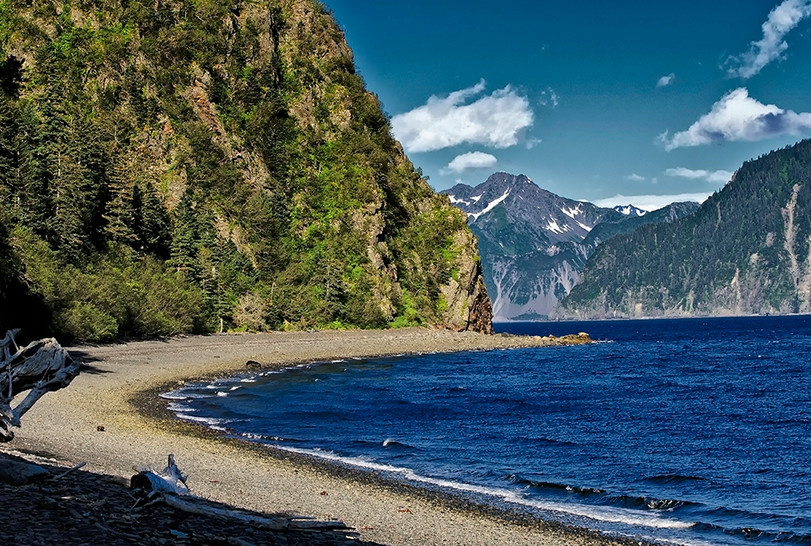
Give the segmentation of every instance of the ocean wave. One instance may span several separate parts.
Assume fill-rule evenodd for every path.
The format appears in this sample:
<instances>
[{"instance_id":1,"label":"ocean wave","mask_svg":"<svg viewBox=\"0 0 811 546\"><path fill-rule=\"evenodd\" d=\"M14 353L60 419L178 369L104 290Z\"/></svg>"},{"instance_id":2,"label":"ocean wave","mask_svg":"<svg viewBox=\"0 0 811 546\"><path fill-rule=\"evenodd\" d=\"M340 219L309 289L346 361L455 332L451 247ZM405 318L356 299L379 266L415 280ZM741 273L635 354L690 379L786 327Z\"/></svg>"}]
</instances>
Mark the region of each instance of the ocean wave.
<instances>
[{"instance_id":1,"label":"ocean wave","mask_svg":"<svg viewBox=\"0 0 811 546\"><path fill-rule=\"evenodd\" d=\"M342 456L330 451L315 449L303 449L277 445L279 449L310 456L365 470L369 470L399 476L407 481L437 487L444 490L471 493L501 500L508 503L528 507L548 513L577 516L595 521L661 529L686 529L693 526L694 522L682 521L665 517L657 512L651 513L626 508L546 501L528 498L520 493L509 489L471 484L459 481L430 477L419 474L408 468L382 463L363 456Z\"/></svg>"},{"instance_id":2,"label":"ocean wave","mask_svg":"<svg viewBox=\"0 0 811 546\"><path fill-rule=\"evenodd\" d=\"M807 546L811 545L811 534L797 533L789 531L761 529L756 527L745 527L727 528L714 524L701 522L697 524L695 528L701 531L716 533L720 533L730 536L741 537L748 541L758 539L758 543L765 542Z\"/></svg>"},{"instance_id":3,"label":"ocean wave","mask_svg":"<svg viewBox=\"0 0 811 546\"><path fill-rule=\"evenodd\" d=\"M509 475L505 477L510 481L519 485L541 490L550 490L563 491L587 495L597 495L604 494L605 490L596 488L576 486L555 482L539 481L526 479L516 475Z\"/></svg>"},{"instance_id":4,"label":"ocean wave","mask_svg":"<svg viewBox=\"0 0 811 546\"><path fill-rule=\"evenodd\" d=\"M684 506L689 506L693 507L702 506L702 504L690 501L675 499L669 499L665 498L661 499L643 496L615 495L617 496L608 496L608 502L615 504L620 504L624 506L639 508L656 511L671 511Z\"/></svg>"},{"instance_id":5,"label":"ocean wave","mask_svg":"<svg viewBox=\"0 0 811 546\"><path fill-rule=\"evenodd\" d=\"M184 389L160 394L158 397L169 400L181 400L212 398L215 394L198 392Z\"/></svg>"},{"instance_id":6,"label":"ocean wave","mask_svg":"<svg viewBox=\"0 0 811 546\"><path fill-rule=\"evenodd\" d=\"M184 405L179 402L170 402L167 407L168 410L173 412L180 413L194 413L199 411L199 409L190 407Z\"/></svg>"},{"instance_id":7,"label":"ocean wave","mask_svg":"<svg viewBox=\"0 0 811 546\"><path fill-rule=\"evenodd\" d=\"M589 498L602 505L606 505L646 511L671 512L683 506L702 506L701 504L690 501L676 499L658 498L619 494L611 494L604 489L593 487L572 485L553 482L538 481L526 479L511 474L507 479L514 483L528 487L541 492L546 490L566 492Z\"/></svg>"},{"instance_id":8,"label":"ocean wave","mask_svg":"<svg viewBox=\"0 0 811 546\"><path fill-rule=\"evenodd\" d=\"M225 419L197 416L182 412L176 414L180 419L201 424L206 426L214 430L223 431L229 430L224 425L229 422Z\"/></svg>"},{"instance_id":9,"label":"ocean wave","mask_svg":"<svg viewBox=\"0 0 811 546\"><path fill-rule=\"evenodd\" d=\"M395 440L391 438L386 438L382 443L382 447L390 449L409 450L417 449L415 447L409 444Z\"/></svg>"},{"instance_id":10,"label":"ocean wave","mask_svg":"<svg viewBox=\"0 0 811 546\"><path fill-rule=\"evenodd\" d=\"M643 481L661 484L682 483L696 481L706 481L704 477L676 474L662 474L642 478Z\"/></svg>"},{"instance_id":11,"label":"ocean wave","mask_svg":"<svg viewBox=\"0 0 811 546\"><path fill-rule=\"evenodd\" d=\"M260 441L264 443L273 442L282 442L291 443L300 442L300 440L292 438L288 438L257 433L247 432L242 432L244 433L239 433L239 437L249 440L254 441Z\"/></svg>"},{"instance_id":12,"label":"ocean wave","mask_svg":"<svg viewBox=\"0 0 811 546\"><path fill-rule=\"evenodd\" d=\"M553 438L543 437L532 437L525 436L518 438L520 441L528 443L534 443L542 445L559 446L564 446L573 447L578 445L578 443L567 440L558 440Z\"/></svg>"}]
</instances>

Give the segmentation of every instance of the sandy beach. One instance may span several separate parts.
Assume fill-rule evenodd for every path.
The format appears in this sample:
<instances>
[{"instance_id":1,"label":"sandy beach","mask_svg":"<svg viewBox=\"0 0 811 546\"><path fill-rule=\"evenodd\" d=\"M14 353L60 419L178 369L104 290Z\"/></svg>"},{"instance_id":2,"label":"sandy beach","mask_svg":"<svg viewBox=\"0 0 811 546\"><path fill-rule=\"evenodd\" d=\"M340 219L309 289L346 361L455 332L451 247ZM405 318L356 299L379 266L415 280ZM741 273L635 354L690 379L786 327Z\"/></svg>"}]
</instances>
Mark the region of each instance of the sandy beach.
<instances>
[{"instance_id":1,"label":"sandy beach","mask_svg":"<svg viewBox=\"0 0 811 546\"><path fill-rule=\"evenodd\" d=\"M71 353L85 361L86 368L67 389L46 395L24 418L14 440L4 448L48 455L68 465L86 460L90 472L129 478L138 466L163 467L169 453L175 454L178 463L189 475L188 485L195 495L234 506L270 513L284 512L330 520L339 519L357 531L361 540L385 544L412 544L416 545L533 544L564 545L630 544L626 541L606 538L587 531L538 522L519 521L461 502L395 485L360 472L345 471L299 456L227 439L200 427L174 419L157 394L183 382L246 371L246 361L253 360L268 368L328 359L442 351L483 350L550 344L557 340L419 329L401 330L251 334L176 338L164 341L142 341L111 345L70 347Z\"/></svg>"}]
</instances>

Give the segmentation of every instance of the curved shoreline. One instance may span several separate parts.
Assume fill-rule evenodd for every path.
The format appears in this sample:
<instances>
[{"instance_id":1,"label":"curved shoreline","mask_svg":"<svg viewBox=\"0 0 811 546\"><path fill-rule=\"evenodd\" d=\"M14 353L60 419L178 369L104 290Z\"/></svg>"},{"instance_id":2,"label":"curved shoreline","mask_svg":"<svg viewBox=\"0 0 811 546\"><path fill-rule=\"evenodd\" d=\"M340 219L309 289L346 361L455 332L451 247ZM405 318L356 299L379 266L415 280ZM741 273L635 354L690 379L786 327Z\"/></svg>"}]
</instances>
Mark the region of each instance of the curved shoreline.
<instances>
[{"instance_id":1,"label":"curved shoreline","mask_svg":"<svg viewBox=\"0 0 811 546\"><path fill-rule=\"evenodd\" d=\"M374 357L403 353L446 352L499 349L560 344L559 340L413 329L404 330L256 334L179 338L167 341L149 341L105 346L72 348L73 353L85 359L88 367L69 388L47 395L27 415L11 447L48 453L66 462L86 461L93 472L129 477L133 466L146 465L162 466L168 453L174 453L181 467L190 474L189 484L195 494L217 501L264 512L287 512L329 519L340 519L360 533L360 539L385 544L533 544L582 545L639 544L639 539L613 539L589 530L542 521L520 511L507 512L455 495L412 486L379 475L240 440L231 439L206 427L178 420L157 395L182 383L244 372L246 360L258 360L266 369L335 358Z\"/></svg>"}]
</instances>

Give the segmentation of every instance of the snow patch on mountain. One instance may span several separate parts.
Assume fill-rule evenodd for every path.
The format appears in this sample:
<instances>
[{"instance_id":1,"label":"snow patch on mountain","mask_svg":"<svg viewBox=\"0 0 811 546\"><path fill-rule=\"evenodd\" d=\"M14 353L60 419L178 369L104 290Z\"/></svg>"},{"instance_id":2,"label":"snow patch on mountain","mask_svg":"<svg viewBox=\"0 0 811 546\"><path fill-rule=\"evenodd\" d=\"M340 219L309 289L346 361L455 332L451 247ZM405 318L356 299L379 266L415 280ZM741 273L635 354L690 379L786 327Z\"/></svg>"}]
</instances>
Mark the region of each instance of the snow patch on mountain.
<instances>
[{"instance_id":1,"label":"snow patch on mountain","mask_svg":"<svg viewBox=\"0 0 811 546\"><path fill-rule=\"evenodd\" d=\"M560 210L566 215L573 219L579 215L583 212L581 207L582 203L578 203L575 207L571 208L567 207L562 207Z\"/></svg>"},{"instance_id":2,"label":"snow patch on mountain","mask_svg":"<svg viewBox=\"0 0 811 546\"><path fill-rule=\"evenodd\" d=\"M469 213L469 216L473 218L474 223L480 217L485 214L491 211L508 197L510 193L510 188L508 188L500 197L492 201L481 211L477 213Z\"/></svg>"},{"instance_id":3,"label":"snow patch on mountain","mask_svg":"<svg viewBox=\"0 0 811 546\"><path fill-rule=\"evenodd\" d=\"M455 205L462 204L467 206L471 206L477 203L481 198L483 194L476 195L466 199L459 198L452 194L448 194L449 199L451 203Z\"/></svg>"},{"instance_id":4,"label":"snow patch on mountain","mask_svg":"<svg viewBox=\"0 0 811 546\"><path fill-rule=\"evenodd\" d=\"M639 208L630 204L625 206L615 206L614 209L624 215L629 216L644 216L648 211Z\"/></svg>"},{"instance_id":5,"label":"snow patch on mountain","mask_svg":"<svg viewBox=\"0 0 811 546\"><path fill-rule=\"evenodd\" d=\"M554 218L548 220L546 227L549 230L556 233L563 233L572 229L567 225L565 224L561 227Z\"/></svg>"}]
</instances>

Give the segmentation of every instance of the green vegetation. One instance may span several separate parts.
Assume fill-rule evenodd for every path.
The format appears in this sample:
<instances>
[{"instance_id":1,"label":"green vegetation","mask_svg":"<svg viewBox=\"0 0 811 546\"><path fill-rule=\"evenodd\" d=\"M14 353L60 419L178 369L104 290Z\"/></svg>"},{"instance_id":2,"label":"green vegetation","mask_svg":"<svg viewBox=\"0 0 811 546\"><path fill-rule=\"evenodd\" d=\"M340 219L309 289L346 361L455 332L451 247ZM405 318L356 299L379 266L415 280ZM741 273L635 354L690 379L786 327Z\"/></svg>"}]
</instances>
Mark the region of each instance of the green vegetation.
<instances>
[{"instance_id":1,"label":"green vegetation","mask_svg":"<svg viewBox=\"0 0 811 546\"><path fill-rule=\"evenodd\" d=\"M600 246L586 264L579 283L562 303L562 314L595 317L649 315L781 313L811 312L811 139L743 164L729 184L706 201L695 214L672 223L644 227L630 234L616 236Z\"/></svg>"},{"instance_id":2,"label":"green vegetation","mask_svg":"<svg viewBox=\"0 0 811 546\"><path fill-rule=\"evenodd\" d=\"M457 247L455 233L467 231L464 215L436 196L402 153L376 97L366 91L340 30L319 2L174 0L168 2L79 0L46 1L0 0L0 326L18 325L71 338L91 340L225 330L376 327L449 323L447 304L440 291L467 266L462 259L476 249Z\"/></svg>"}]
</instances>

